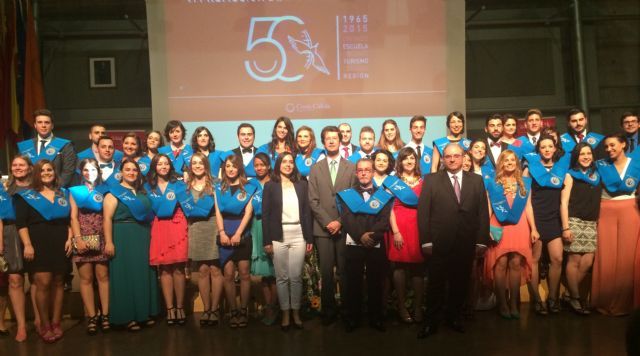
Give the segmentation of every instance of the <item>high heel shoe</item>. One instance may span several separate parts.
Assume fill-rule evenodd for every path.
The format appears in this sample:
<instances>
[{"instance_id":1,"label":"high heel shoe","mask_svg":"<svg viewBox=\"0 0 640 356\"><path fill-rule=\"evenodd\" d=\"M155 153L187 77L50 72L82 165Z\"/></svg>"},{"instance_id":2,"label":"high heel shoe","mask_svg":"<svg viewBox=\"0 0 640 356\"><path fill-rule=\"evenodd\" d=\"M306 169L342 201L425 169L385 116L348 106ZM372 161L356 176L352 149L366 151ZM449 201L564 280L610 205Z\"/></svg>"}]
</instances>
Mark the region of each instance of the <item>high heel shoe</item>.
<instances>
[{"instance_id":1,"label":"high heel shoe","mask_svg":"<svg viewBox=\"0 0 640 356\"><path fill-rule=\"evenodd\" d=\"M560 313L561 309L559 301L556 299L547 298L547 308L549 312L553 314L557 314Z\"/></svg>"},{"instance_id":2,"label":"high heel shoe","mask_svg":"<svg viewBox=\"0 0 640 356\"><path fill-rule=\"evenodd\" d=\"M186 316L185 312L183 308L176 308L176 323L180 326L184 326L186 323Z\"/></svg>"},{"instance_id":3,"label":"high heel shoe","mask_svg":"<svg viewBox=\"0 0 640 356\"><path fill-rule=\"evenodd\" d=\"M204 327L209 325L211 312L210 310L205 310L202 314L200 319L199 322L200 327Z\"/></svg>"},{"instance_id":4,"label":"high heel shoe","mask_svg":"<svg viewBox=\"0 0 640 356\"><path fill-rule=\"evenodd\" d=\"M109 315L107 314L102 314L100 318L100 328L103 333L107 333L110 332L111 328L110 324Z\"/></svg>"},{"instance_id":5,"label":"high heel shoe","mask_svg":"<svg viewBox=\"0 0 640 356\"><path fill-rule=\"evenodd\" d=\"M94 335L97 333L98 329L98 316L97 314L93 316L89 318L88 317L86 331L88 335Z\"/></svg>"},{"instance_id":6,"label":"high heel shoe","mask_svg":"<svg viewBox=\"0 0 640 356\"><path fill-rule=\"evenodd\" d=\"M176 308L172 307L167 309L166 323L168 326L172 326L176 324Z\"/></svg>"},{"instance_id":7,"label":"high heel shoe","mask_svg":"<svg viewBox=\"0 0 640 356\"><path fill-rule=\"evenodd\" d=\"M414 320L406 308L403 308L398 311L398 316L401 322L405 323L406 324L410 324L414 322Z\"/></svg>"},{"instance_id":8,"label":"high heel shoe","mask_svg":"<svg viewBox=\"0 0 640 356\"><path fill-rule=\"evenodd\" d=\"M543 316L547 316L548 314L548 312L543 302L541 301L534 301L533 303L534 312L538 315Z\"/></svg>"},{"instance_id":9,"label":"high heel shoe","mask_svg":"<svg viewBox=\"0 0 640 356\"><path fill-rule=\"evenodd\" d=\"M241 308L238 315L238 327L241 328L246 328L248 325L248 308Z\"/></svg>"},{"instance_id":10,"label":"high heel shoe","mask_svg":"<svg viewBox=\"0 0 640 356\"><path fill-rule=\"evenodd\" d=\"M62 330L60 322L56 322L58 323L52 323L51 326L51 330L53 334L55 339L54 341L56 341L62 339L63 335L63 330Z\"/></svg>"},{"instance_id":11,"label":"high heel shoe","mask_svg":"<svg viewBox=\"0 0 640 356\"><path fill-rule=\"evenodd\" d=\"M43 325L38 329L38 333L43 342L48 343L53 343L57 340L52 330L49 326L45 326Z\"/></svg>"}]
</instances>

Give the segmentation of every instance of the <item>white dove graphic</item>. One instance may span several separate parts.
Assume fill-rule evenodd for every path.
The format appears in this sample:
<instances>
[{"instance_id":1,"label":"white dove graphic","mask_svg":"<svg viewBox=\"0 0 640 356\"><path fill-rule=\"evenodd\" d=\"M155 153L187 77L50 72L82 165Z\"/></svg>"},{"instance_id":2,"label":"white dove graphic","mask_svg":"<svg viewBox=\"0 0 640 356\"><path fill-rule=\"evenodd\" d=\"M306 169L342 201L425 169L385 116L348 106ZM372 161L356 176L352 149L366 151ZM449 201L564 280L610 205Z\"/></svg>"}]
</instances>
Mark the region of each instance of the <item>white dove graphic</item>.
<instances>
[{"instance_id":1,"label":"white dove graphic","mask_svg":"<svg viewBox=\"0 0 640 356\"><path fill-rule=\"evenodd\" d=\"M301 32L303 40L298 40L292 37L293 36L288 36L288 40L293 50L294 50L299 54L306 56L307 58L306 62L304 66L307 70L311 65L320 72L326 75L331 75L325 64L322 58L318 53L318 43L313 44L308 31L305 30Z\"/></svg>"}]
</instances>

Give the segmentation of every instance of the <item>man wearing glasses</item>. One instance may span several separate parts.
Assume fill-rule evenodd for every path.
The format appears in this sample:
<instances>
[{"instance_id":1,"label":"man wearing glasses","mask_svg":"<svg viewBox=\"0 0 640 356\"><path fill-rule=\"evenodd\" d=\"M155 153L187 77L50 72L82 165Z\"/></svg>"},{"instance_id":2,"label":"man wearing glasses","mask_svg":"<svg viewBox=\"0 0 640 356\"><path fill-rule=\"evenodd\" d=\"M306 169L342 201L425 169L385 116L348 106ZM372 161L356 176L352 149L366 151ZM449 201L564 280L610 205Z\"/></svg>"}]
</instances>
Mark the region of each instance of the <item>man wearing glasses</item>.
<instances>
[{"instance_id":1,"label":"man wearing glasses","mask_svg":"<svg viewBox=\"0 0 640 356\"><path fill-rule=\"evenodd\" d=\"M635 112L624 112L621 116L620 123L623 130L626 136L627 140L627 145L626 149L627 153L634 153L634 152L638 146L638 126L639 128L638 114ZM638 154L640 150L635 153Z\"/></svg>"},{"instance_id":2,"label":"man wearing glasses","mask_svg":"<svg viewBox=\"0 0 640 356\"><path fill-rule=\"evenodd\" d=\"M431 244L431 255L428 277L425 322L418 334L418 338L425 338L436 333L439 323L443 319L450 328L461 333L465 331L461 318L462 307L467 296L470 275L476 244L487 244L489 240L489 220L487 199L482 177L462 170L464 150L457 144L448 144L444 149L444 170L428 175L424 179L421 193L418 204L418 225L421 245L427 254Z\"/></svg>"}]
</instances>

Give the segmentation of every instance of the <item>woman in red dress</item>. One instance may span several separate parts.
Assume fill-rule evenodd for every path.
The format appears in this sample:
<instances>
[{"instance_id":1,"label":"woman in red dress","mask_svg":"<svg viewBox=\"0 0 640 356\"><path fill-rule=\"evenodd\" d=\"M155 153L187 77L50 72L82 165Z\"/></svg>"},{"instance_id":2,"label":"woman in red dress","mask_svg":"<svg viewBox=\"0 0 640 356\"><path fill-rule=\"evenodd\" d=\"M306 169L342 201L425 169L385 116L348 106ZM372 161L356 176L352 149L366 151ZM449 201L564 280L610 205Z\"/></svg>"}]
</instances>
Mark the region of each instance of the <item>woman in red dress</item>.
<instances>
[{"instance_id":1,"label":"woman in red dress","mask_svg":"<svg viewBox=\"0 0 640 356\"><path fill-rule=\"evenodd\" d=\"M385 187L391 191L396 196L390 218L391 231L386 235L388 259L392 262L393 270L393 283L397 294L398 310L399 317L403 322L410 323L414 321L419 322L423 321L422 299L424 288L424 273L423 258L420 245L417 224L417 199L422 187L422 180L416 152L411 148L406 147L399 151L396 166L396 181L392 183L405 189L394 189L385 181ZM410 277L414 292L413 316L408 312L406 304L406 285L407 273Z\"/></svg>"}]
</instances>

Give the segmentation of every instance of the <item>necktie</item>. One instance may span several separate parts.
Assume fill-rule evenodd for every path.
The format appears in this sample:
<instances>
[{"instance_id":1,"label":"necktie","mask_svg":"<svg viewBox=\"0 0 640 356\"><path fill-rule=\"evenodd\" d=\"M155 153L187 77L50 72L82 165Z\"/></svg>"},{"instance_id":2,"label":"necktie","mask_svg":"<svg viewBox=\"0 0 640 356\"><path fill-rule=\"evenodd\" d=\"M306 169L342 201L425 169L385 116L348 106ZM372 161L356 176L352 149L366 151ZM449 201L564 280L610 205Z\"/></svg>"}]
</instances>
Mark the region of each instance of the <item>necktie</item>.
<instances>
[{"instance_id":1,"label":"necktie","mask_svg":"<svg viewBox=\"0 0 640 356\"><path fill-rule=\"evenodd\" d=\"M461 192L461 188L459 183L457 175L453 175L454 185L453 183L454 190L458 203L460 203Z\"/></svg>"},{"instance_id":2,"label":"necktie","mask_svg":"<svg viewBox=\"0 0 640 356\"><path fill-rule=\"evenodd\" d=\"M252 152L252 148L242 148L241 152L243 153L241 154L247 153L251 154Z\"/></svg>"},{"instance_id":3,"label":"necktie","mask_svg":"<svg viewBox=\"0 0 640 356\"><path fill-rule=\"evenodd\" d=\"M112 169L113 167L113 163L111 162L112 163L100 164L99 163L99 167L102 169L103 168L108 168Z\"/></svg>"},{"instance_id":4,"label":"necktie","mask_svg":"<svg viewBox=\"0 0 640 356\"><path fill-rule=\"evenodd\" d=\"M419 145L415 148L417 148L417 154L419 160L422 156L422 154L421 145Z\"/></svg>"},{"instance_id":5,"label":"necktie","mask_svg":"<svg viewBox=\"0 0 640 356\"><path fill-rule=\"evenodd\" d=\"M537 141L537 137L533 136L531 139L532 144L535 146Z\"/></svg>"},{"instance_id":6,"label":"necktie","mask_svg":"<svg viewBox=\"0 0 640 356\"><path fill-rule=\"evenodd\" d=\"M350 154L349 156L349 148L345 146L346 147L343 147L344 154L344 158L347 158L345 159L349 158Z\"/></svg>"},{"instance_id":7,"label":"necktie","mask_svg":"<svg viewBox=\"0 0 640 356\"><path fill-rule=\"evenodd\" d=\"M630 140L629 151L629 152L633 152L635 149L635 144L634 140L635 141L633 137L632 137L628 140Z\"/></svg>"},{"instance_id":8,"label":"necktie","mask_svg":"<svg viewBox=\"0 0 640 356\"><path fill-rule=\"evenodd\" d=\"M333 185L335 185L336 175L337 177L337 171L336 166L337 162L334 160L333 159L330 163L330 174L331 180Z\"/></svg>"},{"instance_id":9,"label":"necktie","mask_svg":"<svg viewBox=\"0 0 640 356\"><path fill-rule=\"evenodd\" d=\"M584 137L584 134L580 133L576 135L577 139L578 139L578 143L582 141Z\"/></svg>"},{"instance_id":10,"label":"necktie","mask_svg":"<svg viewBox=\"0 0 640 356\"><path fill-rule=\"evenodd\" d=\"M39 154L43 152L44 152L46 143L48 141L44 140L40 140L40 145Z\"/></svg>"}]
</instances>

